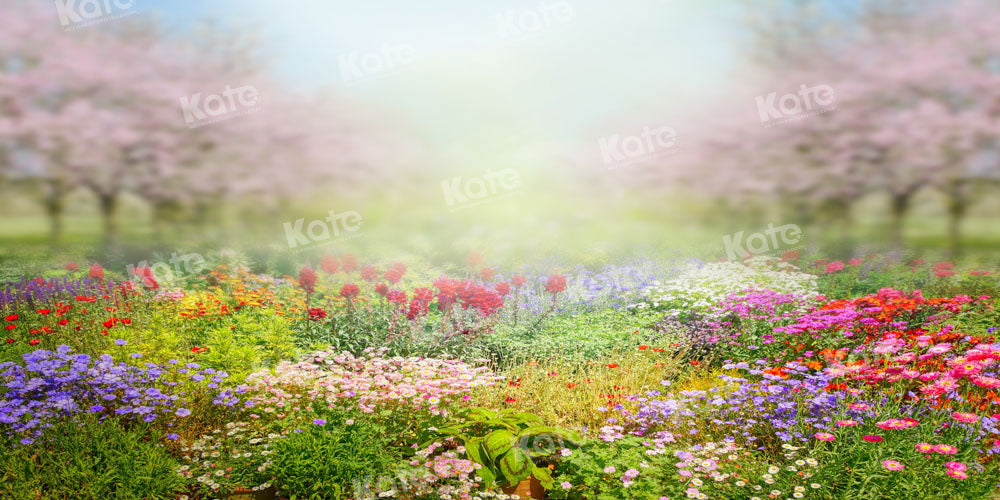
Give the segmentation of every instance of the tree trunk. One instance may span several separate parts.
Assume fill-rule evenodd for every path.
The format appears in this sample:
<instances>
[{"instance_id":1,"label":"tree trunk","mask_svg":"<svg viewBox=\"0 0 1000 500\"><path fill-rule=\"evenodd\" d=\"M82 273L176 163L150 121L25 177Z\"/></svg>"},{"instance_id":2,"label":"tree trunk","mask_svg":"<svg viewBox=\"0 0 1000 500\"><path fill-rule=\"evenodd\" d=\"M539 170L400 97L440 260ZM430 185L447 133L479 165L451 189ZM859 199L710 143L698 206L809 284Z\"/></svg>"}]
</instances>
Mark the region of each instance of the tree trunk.
<instances>
[{"instance_id":1,"label":"tree trunk","mask_svg":"<svg viewBox=\"0 0 1000 500\"><path fill-rule=\"evenodd\" d=\"M854 250L854 242L852 232L853 225L850 202L845 199L831 200L825 204L826 220L829 221L831 233L836 240L829 242L833 251L833 254L839 258L845 258L850 256Z\"/></svg>"},{"instance_id":2,"label":"tree trunk","mask_svg":"<svg viewBox=\"0 0 1000 500\"><path fill-rule=\"evenodd\" d=\"M115 218L115 214L118 202L116 194L102 194L98 194L100 209L104 227L104 242L106 247L112 247L117 243L118 235L118 230Z\"/></svg>"},{"instance_id":3,"label":"tree trunk","mask_svg":"<svg viewBox=\"0 0 1000 500\"><path fill-rule=\"evenodd\" d=\"M891 251L901 256L903 248L903 226L905 215L909 208L912 194L912 191L900 194L894 194L891 196L889 232L890 236Z\"/></svg>"},{"instance_id":4,"label":"tree trunk","mask_svg":"<svg viewBox=\"0 0 1000 500\"><path fill-rule=\"evenodd\" d=\"M45 208L50 224L50 245L54 248L59 247L62 238L63 228L63 213L64 205L61 195L49 195L45 201Z\"/></svg>"},{"instance_id":5,"label":"tree trunk","mask_svg":"<svg viewBox=\"0 0 1000 500\"><path fill-rule=\"evenodd\" d=\"M948 216L947 235L949 254L952 259L956 258L960 255L962 250L961 241L961 223L967 211L968 202L958 185L947 194L947 206Z\"/></svg>"}]
</instances>

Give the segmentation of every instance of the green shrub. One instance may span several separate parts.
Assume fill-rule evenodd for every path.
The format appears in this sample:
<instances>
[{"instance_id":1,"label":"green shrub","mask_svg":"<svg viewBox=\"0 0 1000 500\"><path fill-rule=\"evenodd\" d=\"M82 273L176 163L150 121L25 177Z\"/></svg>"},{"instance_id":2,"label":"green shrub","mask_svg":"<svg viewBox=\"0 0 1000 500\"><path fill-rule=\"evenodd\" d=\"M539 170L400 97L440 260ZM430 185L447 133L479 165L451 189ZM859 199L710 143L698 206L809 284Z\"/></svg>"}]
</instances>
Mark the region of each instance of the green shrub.
<instances>
[{"instance_id":1,"label":"green shrub","mask_svg":"<svg viewBox=\"0 0 1000 500\"><path fill-rule=\"evenodd\" d=\"M325 421L318 421L290 434L284 439L275 442L271 470L280 494L293 499L340 499L353 497L355 484L364 484L373 477L393 474L395 465L404 457L399 449L392 447L392 441L397 437L383 426L367 418L358 411L347 412L336 412L325 415Z\"/></svg>"},{"instance_id":2,"label":"green shrub","mask_svg":"<svg viewBox=\"0 0 1000 500\"><path fill-rule=\"evenodd\" d=\"M99 422L95 419L85 419L80 423L62 423L48 430L45 438L40 438L33 444L4 450L0 459L0 497L19 499L27 498L62 499L174 499L184 482L176 473L177 462L153 439L145 426L129 429L112 420Z\"/></svg>"}]
</instances>

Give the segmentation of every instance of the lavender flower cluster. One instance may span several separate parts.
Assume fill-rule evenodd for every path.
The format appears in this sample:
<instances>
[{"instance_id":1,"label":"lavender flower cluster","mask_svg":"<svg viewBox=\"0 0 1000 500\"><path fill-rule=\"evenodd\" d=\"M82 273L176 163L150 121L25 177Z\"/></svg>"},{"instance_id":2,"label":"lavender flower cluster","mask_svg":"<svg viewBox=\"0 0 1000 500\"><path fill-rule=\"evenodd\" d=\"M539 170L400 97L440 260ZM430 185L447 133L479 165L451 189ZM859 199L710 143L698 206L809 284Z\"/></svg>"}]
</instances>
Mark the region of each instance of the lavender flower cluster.
<instances>
[{"instance_id":1,"label":"lavender flower cluster","mask_svg":"<svg viewBox=\"0 0 1000 500\"><path fill-rule=\"evenodd\" d=\"M69 300L77 296L111 295L115 289L114 280L99 281L88 278L84 278L72 280L67 277L59 278L51 278L47 280L21 278L20 281L6 282L0 290L0 310L15 309L23 305L30 309L40 305L50 304L56 300Z\"/></svg>"},{"instance_id":2,"label":"lavender flower cluster","mask_svg":"<svg viewBox=\"0 0 1000 500\"><path fill-rule=\"evenodd\" d=\"M637 261L632 263L608 265L599 270L591 270L583 266L576 266L572 271L563 273L567 279L567 286L565 291L559 294L559 301L555 312L578 311L589 311L611 307L616 308L625 306L633 294L652 285L655 280L663 279L667 271L660 265L652 261ZM551 295L544 290L544 284L553 273L547 271L523 273L529 286L523 287L518 296L519 307L531 314L540 314L549 309L552 303Z\"/></svg>"},{"instance_id":3,"label":"lavender flower cluster","mask_svg":"<svg viewBox=\"0 0 1000 500\"><path fill-rule=\"evenodd\" d=\"M95 414L103 418L114 416L137 418L150 423L158 418L188 417L192 412L185 406L186 387L196 385L199 392L211 391L217 388L229 374L192 363L181 366L175 359L165 366L147 362L145 368L117 362L107 353L95 359L86 354L74 354L69 346L61 345L56 351L38 350L23 355L24 363L0 363L0 382L6 391L0 397L0 429L10 436L23 437L20 442L26 445L41 435L44 429L61 420L83 413ZM214 405L234 406L239 400L231 389L214 393Z\"/></svg>"},{"instance_id":4,"label":"lavender flower cluster","mask_svg":"<svg viewBox=\"0 0 1000 500\"><path fill-rule=\"evenodd\" d=\"M724 440L752 443L763 437L775 436L781 441L799 440L807 443L815 430L828 429L833 416L838 412L844 393L825 391L832 378L820 372L813 372L796 363L785 364L790 376L786 378L768 374L758 367L745 363L727 364L726 369L746 369L749 374L759 376L756 381L725 375L718 376L725 384L704 390L689 390L667 393L654 390L629 398L638 403L637 409L630 412L622 407L623 423L635 435L646 435L650 432L667 429L679 434L697 435L707 429L725 434ZM662 385L669 386L669 381L664 381Z\"/></svg>"}]
</instances>

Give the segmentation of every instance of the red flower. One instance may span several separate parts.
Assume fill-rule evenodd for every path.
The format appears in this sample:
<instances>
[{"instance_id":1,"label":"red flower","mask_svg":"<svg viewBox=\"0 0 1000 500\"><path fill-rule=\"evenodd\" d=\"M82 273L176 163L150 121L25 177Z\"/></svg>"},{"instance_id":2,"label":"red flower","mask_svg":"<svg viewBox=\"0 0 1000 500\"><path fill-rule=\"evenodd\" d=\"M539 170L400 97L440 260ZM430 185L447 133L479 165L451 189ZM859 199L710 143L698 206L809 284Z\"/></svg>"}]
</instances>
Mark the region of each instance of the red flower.
<instances>
[{"instance_id":1,"label":"red flower","mask_svg":"<svg viewBox=\"0 0 1000 500\"><path fill-rule=\"evenodd\" d=\"M388 292L387 296L387 300L392 303L399 305L403 305L407 302L407 297L406 293L400 290L393 289Z\"/></svg>"},{"instance_id":2,"label":"red flower","mask_svg":"<svg viewBox=\"0 0 1000 500\"><path fill-rule=\"evenodd\" d=\"M17 326L12 324L10 325L6 325L6 327L4 327L8 330L12 330L18 327Z\"/></svg>"},{"instance_id":3,"label":"red flower","mask_svg":"<svg viewBox=\"0 0 1000 500\"><path fill-rule=\"evenodd\" d=\"M482 268L479 273L480 278L484 281L490 281L493 279L495 272L492 268Z\"/></svg>"},{"instance_id":4,"label":"red flower","mask_svg":"<svg viewBox=\"0 0 1000 500\"><path fill-rule=\"evenodd\" d=\"M507 296L510 292L510 283L506 282L498 282L494 287L497 292L502 296Z\"/></svg>"},{"instance_id":5,"label":"red flower","mask_svg":"<svg viewBox=\"0 0 1000 500\"><path fill-rule=\"evenodd\" d=\"M320 266L323 271L329 274L335 274L338 270L338 261L333 255L327 254L321 258Z\"/></svg>"},{"instance_id":6,"label":"red flower","mask_svg":"<svg viewBox=\"0 0 1000 500\"><path fill-rule=\"evenodd\" d=\"M508 397L505 398L505 402L507 403L511 403L516 401L516 399L508 396Z\"/></svg>"},{"instance_id":7,"label":"red flower","mask_svg":"<svg viewBox=\"0 0 1000 500\"><path fill-rule=\"evenodd\" d=\"M340 293L341 296L351 301L360 293L358 286L352 283L347 283L341 288Z\"/></svg>"},{"instance_id":8,"label":"red flower","mask_svg":"<svg viewBox=\"0 0 1000 500\"><path fill-rule=\"evenodd\" d=\"M561 275L554 275L549 278L545 286L546 291L553 294L556 294L565 290L566 284L566 278Z\"/></svg>"},{"instance_id":9,"label":"red flower","mask_svg":"<svg viewBox=\"0 0 1000 500\"><path fill-rule=\"evenodd\" d=\"M315 292L316 273L311 267L305 266L300 270L299 279L299 285L307 294L311 294Z\"/></svg>"},{"instance_id":10,"label":"red flower","mask_svg":"<svg viewBox=\"0 0 1000 500\"><path fill-rule=\"evenodd\" d=\"M190 352L197 353L203 353L207 351L209 349L206 347L192 347Z\"/></svg>"},{"instance_id":11,"label":"red flower","mask_svg":"<svg viewBox=\"0 0 1000 500\"><path fill-rule=\"evenodd\" d=\"M377 278L378 272L375 267L370 265L362 266L361 273L361 278L367 281L372 282Z\"/></svg>"},{"instance_id":12,"label":"red flower","mask_svg":"<svg viewBox=\"0 0 1000 500\"><path fill-rule=\"evenodd\" d=\"M515 274L512 278L511 281L512 282L514 286L519 287L523 285L526 281L526 278L520 275Z\"/></svg>"},{"instance_id":13,"label":"red flower","mask_svg":"<svg viewBox=\"0 0 1000 500\"><path fill-rule=\"evenodd\" d=\"M649 346L647 345L641 345L637 347L639 348L637 349L641 350L645 350L649 349Z\"/></svg>"},{"instance_id":14,"label":"red flower","mask_svg":"<svg viewBox=\"0 0 1000 500\"><path fill-rule=\"evenodd\" d=\"M158 289L159 285L155 279L155 276L150 267L135 267L130 272L132 279L139 279L144 287L148 289Z\"/></svg>"},{"instance_id":15,"label":"red flower","mask_svg":"<svg viewBox=\"0 0 1000 500\"><path fill-rule=\"evenodd\" d=\"M341 264L344 271L348 273L352 272L357 268L358 264L356 258L353 254L344 254L341 258Z\"/></svg>"},{"instance_id":16,"label":"red flower","mask_svg":"<svg viewBox=\"0 0 1000 500\"><path fill-rule=\"evenodd\" d=\"M113 327L115 323L113 318L102 323L102 325L106 328L111 328Z\"/></svg>"},{"instance_id":17,"label":"red flower","mask_svg":"<svg viewBox=\"0 0 1000 500\"><path fill-rule=\"evenodd\" d=\"M40 343L40 339L34 338L36 339L32 339L29 341L29 345L34 346Z\"/></svg>"},{"instance_id":18,"label":"red flower","mask_svg":"<svg viewBox=\"0 0 1000 500\"><path fill-rule=\"evenodd\" d=\"M427 288L416 288L413 292L413 297L410 302L407 318L411 320L426 315L429 311L429 304L433 297L433 291Z\"/></svg>"},{"instance_id":19,"label":"red flower","mask_svg":"<svg viewBox=\"0 0 1000 500\"><path fill-rule=\"evenodd\" d=\"M16 314L11 314L5 317L4 316L4 320L9 321L13 321L17 320L19 316Z\"/></svg>"},{"instance_id":20,"label":"red flower","mask_svg":"<svg viewBox=\"0 0 1000 500\"><path fill-rule=\"evenodd\" d=\"M97 280L104 280L104 270L99 264L95 263L90 266L89 272L89 278Z\"/></svg>"},{"instance_id":21,"label":"red flower","mask_svg":"<svg viewBox=\"0 0 1000 500\"><path fill-rule=\"evenodd\" d=\"M79 271L78 266L73 262L69 262L63 267L68 271L75 272Z\"/></svg>"},{"instance_id":22,"label":"red flower","mask_svg":"<svg viewBox=\"0 0 1000 500\"><path fill-rule=\"evenodd\" d=\"M606 368L613 369L618 367L620 366L616 363L611 363L606 365L608 367Z\"/></svg>"},{"instance_id":23,"label":"red flower","mask_svg":"<svg viewBox=\"0 0 1000 500\"><path fill-rule=\"evenodd\" d=\"M696 360L693 360L688 363L694 366L696 366L700 365L700 362Z\"/></svg>"},{"instance_id":24,"label":"red flower","mask_svg":"<svg viewBox=\"0 0 1000 500\"><path fill-rule=\"evenodd\" d=\"M15 343L16 341L15 339L11 338L7 338L6 341L9 344Z\"/></svg>"},{"instance_id":25,"label":"red flower","mask_svg":"<svg viewBox=\"0 0 1000 500\"><path fill-rule=\"evenodd\" d=\"M36 313L44 315L47 315L52 312L50 308L45 308L47 309L40 309L36 310Z\"/></svg>"},{"instance_id":26,"label":"red flower","mask_svg":"<svg viewBox=\"0 0 1000 500\"><path fill-rule=\"evenodd\" d=\"M67 325L69 322L69 320L64 318L64 319L59 320L57 323L58 325L63 326Z\"/></svg>"},{"instance_id":27,"label":"red flower","mask_svg":"<svg viewBox=\"0 0 1000 500\"><path fill-rule=\"evenodd\" d=\"M381 296L385 297L389 290L388 286L384 283L379 283L374 287L374 291Z\"/></svg>"},{"instance_id":28,"label":"red flower","mask_svg":"<svg viewBox=\"0 0 1000 500\"><path fill-rule=\"evenodd\" d=\"M578 384L574 383L570 383L572 382L568 383L567 384L567 388L571 389L575 387Z\"/></svg>"},{"instance_id":29,"label":"red flower","mask_svg":"<svg viewBox=\"0 0 1000 500\"><path fill-rule=\"evenodd\" d=\"M322 308L314 307L308 309L308 319L314 321L318 320L327 316L327 313Z\"/></svg>"},{"instance_id":30,"label":"red flower","mask_svg":"<svg viewBox=\"0 0 1000 500\"><path fill-rule=\"evenodd\" d=\"M467 262L469 266L475 267L481 264L483 259L482 260L482 256L479 252L473 251L467 255Z\"/></svg>"},{"instance_id":31,"label":"red flower","mask_svg":"<svg viewBox=\"0 0 1000 500\"><path fill-rule=\"evenodd\" d=\"M394 262L396 263L391 264L389 268L384 275L386 280L393 284L398 283L406 272L407 268L405 264L398 262Z\"/></svg>"}]
</instances>

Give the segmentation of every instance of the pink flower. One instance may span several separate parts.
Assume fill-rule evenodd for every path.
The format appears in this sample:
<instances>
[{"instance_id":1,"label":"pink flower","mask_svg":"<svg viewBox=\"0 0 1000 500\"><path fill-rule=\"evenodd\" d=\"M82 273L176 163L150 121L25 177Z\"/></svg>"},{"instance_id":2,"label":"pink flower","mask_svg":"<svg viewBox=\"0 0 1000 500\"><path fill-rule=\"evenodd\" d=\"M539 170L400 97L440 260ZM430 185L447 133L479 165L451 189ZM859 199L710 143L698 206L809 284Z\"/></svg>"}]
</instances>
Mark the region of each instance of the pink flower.
<instances>
[{"instance_id":1,"label":"pink flower","mask_svg":"<svg viewBox=\"0 0 1000 500\"><path fill-rule=\"evenodd\" d=\"M979 416L973 413L963 412L956 412L952 414L952 418L958 422L969 423L973 423L979 421Z\"/></svg>"},{"instance_id":2,"label":"pink flower","mask_svg":"<svg viewBox=\"0 0 1000 500\"><path fill-rule=\"evenodd\" d=\"M967 470L967 466L961 462L950 461L945 463L946 469L958 471L963 471Z\"/></svg>"},{"instance_id":3,"label":"pink flower","mask_svg":"<svg viewBox=\"0 0 1000 500\"><path fill-rule=\"evenodd\" d=\"M953 446L944 444L939 444L934 446L934 452L941 454L947 454L949 455L957 453L957 448Z\"/></svg>"},{"instance_id":4,"label":"pink flower","mask_svg":"<svg viewBox=\"0 0 1000 500\"><path fill-rule=\"evenodd\" d=\"M858 425L858 422L853 420L839 420L835 422L837 426L845 427L850 426L854 426Z\"/></svg>"},{"instance_id":5,"label":"pink flower","mask_svg":"<svg viewBox=\"0 0 1000 500\"><path fill-rule=\"evenodd\" d=\"M968 476L964 471L960 471L951 469L946 470L946 474L954 478L959 479L964 479L968 478Z\"/></svg>"},{"instance_id":6,"label":"pink flower","mask_svg":"<svg viewBox=\"0 0 1000 500\"><path fill-rule=\"evenodd\" d=\"M831 274L837 272L841 270L845 267L843 262L839 261L835 261L828 264L827 265L825 270L827 274Z\"/></svg>"},{"instance_id":7,"label":"pink flower","mask_svg":"<svg viewBox=\"0 0 1000 500\"><path fill-rule=\"evenodd\" d=\"M881 436L875 435L866 435L862 437L862 439L869 442L880 442L884 440L885 439Z\"/></svg>"},{"instance_id":8,"label":"pink flower","mask_svg":"<svg viewBox=\"0 0 1000 500\"><path fill-rule=\"evenodd\" d=\"M905 467L901 462L894 460L883 460L882 463L883 467L891 471L896 471L904 469Z\"/></svg>"},{"instance_id":9,"label":"pink flower","mask_svg":"<svg viewBox=\"0 0 1000 500\"><path fill-rule=\"evenodd\" d=\"M818 440L823 441L831 441L835 440L835 436L833 434L824 432L819 432L814 434L814 435Z\"/></svg>"},{"instance_id":10,"label":"pink flower","mask_svg":"<svg viewBox=\"0 0 1000 500\"><path fill-rule=\"evenodd\" d=\"M852 266L857 266L861 264L863 259L859 258L853 258L848 261L848 264Z\"/></svg>"},{"instance_id":11,"label":"pink flower","mask_svg":"<svg viewBox=\"0 0 1000 500\"><path fill-rule=\"evenodd\" d=\"M919 452L924 453L930 453L935 451L935 446L928 443L918 443L914 446Z\"/></svg>"},{"instance_id":12,"label":"pink flower","mask_svg":"<svg viewBox=\"0 0 1000 500\"><path fill-rule=\"evenodd\" d=\"M603 469L603 470L605 473L610 474L616 472L616 468L613 466L608 466Z\"/></svg>"}]
</instances>

